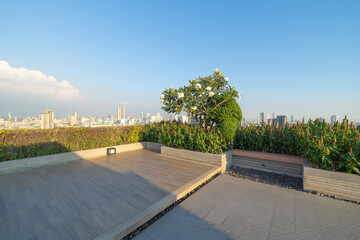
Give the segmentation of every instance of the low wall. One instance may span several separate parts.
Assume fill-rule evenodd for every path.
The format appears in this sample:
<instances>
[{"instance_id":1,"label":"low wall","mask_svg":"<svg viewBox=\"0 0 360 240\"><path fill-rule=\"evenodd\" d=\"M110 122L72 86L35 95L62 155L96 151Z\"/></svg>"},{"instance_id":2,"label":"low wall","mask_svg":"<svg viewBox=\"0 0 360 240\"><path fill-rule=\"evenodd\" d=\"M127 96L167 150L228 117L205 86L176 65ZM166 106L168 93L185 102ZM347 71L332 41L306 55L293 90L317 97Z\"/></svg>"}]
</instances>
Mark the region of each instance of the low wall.
<instances>
[{"instance_id":1,"label":"low wall","mask_svg":"<svg viewBox=\"0 0 360 240\"><path fill-rule=\"evenodd\" d=\"M23 171L35 168L46 166L61 164L73 161L89 159L96 157L103 156L107 154L107 150L108 146L103 148L100 148L64 153L42 156L38 157L26 158L17 160L13 160L4 162L0 162L0 175L19 171ZM131 143L133 144L128 144L113 146L112 147L116 148L117 153L145 148L144 143Z\"/></svg>"},{"instance_id":2,"label":"low wall","mask_svg":"<svg viewBox=\"0 0 360 240\"><path fill-rule=\"evenodd\" d=\"M332 195L338 198L360 202L360 176L358 175L340 172L330 171L314 168L310 165L308 161L304 160L303 165L303 188L304 190L321 192L330 195Z\"/></svg>"},{"instance_id":3,"label":"low wall","mask_svg":"<svg viewBox=\"0 0 360 240\"><path fill-rule=\"evenodd\" d=\"M144 148L146 148L146 149L157 153L161 153L161 148L163 145L163 144L151 142L142 142Z\"/></svg>"},{"instance_id":4,"label":"low wall","mask_svg":"<svg viewBox=\"0 0 360 240\"><path fill-rule=\"evenodd\" d=\"M278 173L298 177L302 177L302 161L305 159L300 157L287 155L259 152L242 150L232 149L233 159L233 165L238 167L255 169L265 171Z\"/></svg>"},{"instance_id":5,"label":"low wall","mask_svg":"<svg viewBox=\"0 0 360 240\"><path fill-rule=\"evenodd\" d=\"M161 146L161 154L169 156L187 159L213 165L216 166L221 166L222 168L222 172L224 172L232 163L232 155L231 151L224 152L223 154L217 154L205 153L193 151L182 149L178 149L165 146Z\"/></svg>"}]
</instances>

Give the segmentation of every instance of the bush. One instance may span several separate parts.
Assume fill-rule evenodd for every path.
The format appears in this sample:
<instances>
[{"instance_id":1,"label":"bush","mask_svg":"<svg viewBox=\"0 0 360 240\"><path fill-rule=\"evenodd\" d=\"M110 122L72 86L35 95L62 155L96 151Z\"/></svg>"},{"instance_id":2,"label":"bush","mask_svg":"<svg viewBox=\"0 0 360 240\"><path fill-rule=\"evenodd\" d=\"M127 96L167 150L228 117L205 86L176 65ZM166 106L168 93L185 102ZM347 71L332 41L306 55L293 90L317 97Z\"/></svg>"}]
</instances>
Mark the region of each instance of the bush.
<instances>
[{"instance_id":1,"label":"bush","mask_svg":"<svg viewBox=\"0 0 360 240\"><path fill-rule=\"evenodd\" d=\"M227 118L218 125L217 126L225 138L225 139L229 141L233 141L233 139L235 135L236 129L237 129L239 125L238 125L236 120L231 120L231 118Z\"/></svg>"},{"instance_id":2,"label":"bush","mask_svg":"<svg viewBox=\"0 0 360 240\"><path fill-rule=\"evenodd\" d=\"M175 123L161 122L163 123L148 125L142 135L142 141L148 141L161 143L167 146L177 148L209 153L219 154L223 152L232 148L232 141L228 141L224 138L219 129L209 129L207 132L202 128L198 126L183 124L179 123Z\"/></svg>"},{"instance_id":3,"label":"bush","mask_svg":"<svg viewBox=\"0 0 360 240\"><path fill-rule=\"evenodd\" d=\"M84 150L130 143L138 142L144 126L126 126L124 127L111 127L89 128L68 128L46 129L5 130L0 130L0 161L12 160L46 155L80 150Z\"/></svg>"},{"instance_id":4,"label":"bush","mask_svg":"<svg viewBox=\"0 0 360 240\"><path fill-rule=\"evenodd\" d=\"M360 174L360 128L355 128L352 122L350 125L346 117L341 124L337 122L333 127L329 124L318 120L300 124L300 122L292 126L286 125L284 129L264 124L257 126L252 125L248 127L241 127L237 130L234 142L234 147L239 149L268 152L301 156L306 157L314 167L329 170Z\"/></svg>"},{"instance_id":5,"label":"bush","mask_svg":"<svg viewBox=\"0 0 360 240\"><path fill-rule=\"evenodd\" d=\"M223 135L227 140L231 140L234 138L236 130L240 125L242 118L242 113L241 109L239 105L235 99L230 99L224 103L221 107L216 108L216 110L210 114L210 118L212 122L216 123L216 125L221 131ZM223 96L218 96L214 102L215 107L218 102L222 102L225 98Z\"/></svg>"}]
</instances>

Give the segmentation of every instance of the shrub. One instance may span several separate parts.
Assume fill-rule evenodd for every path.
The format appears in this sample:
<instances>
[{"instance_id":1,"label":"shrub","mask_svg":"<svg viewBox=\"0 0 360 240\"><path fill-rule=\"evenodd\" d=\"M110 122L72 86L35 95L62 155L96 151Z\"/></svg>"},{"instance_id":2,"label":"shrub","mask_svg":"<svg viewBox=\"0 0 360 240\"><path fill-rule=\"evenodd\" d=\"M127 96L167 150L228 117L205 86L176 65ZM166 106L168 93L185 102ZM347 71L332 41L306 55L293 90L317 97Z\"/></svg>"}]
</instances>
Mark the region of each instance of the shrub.
<instances>
[{"instance_id":1,"label":"shrub","mask_svg":"<svg viewBox=\"0 0 360 240\"><path fill-rule=\"evenodd\" d=\"M232 141L228 141L224 138L219 129L210 128L207 132L202 128L198 126L191 125L178 123L174 123L162 122L163 123L148 125L142 135L142 141L148 141L161 143L167 146L177 148L209 153L219 154L223 152L232 148Z\"/></svg>"},{"instance_id":2,"label":"shrub","mask_svg":"<svg viewBox=\"0 0 360 240\"><path fill-rule=\"evenodd\" d=\"M360 174L360 128L355 128L352 122L350 125L346 117L341 124L338 122L332 126L328 123L317 120L302 124L298 123L292 126L286 124L285 128L281 128L270 125L263 124L259 126L251 125L247 127L241 127L237 130L234 142L234 146L239 149L277 153L294 155L306 157L314 167L330 170L347 172Z\"/></svg>"},{"instance_id":3,"label":"shrub","mask_svg":"<svg viewBox=\"0 0 360 240\"><path fill-rule=\"evenodd\" d=\"M238 127L239 127L242 119L242 113L241 109L239 105L235 99L229 99L229 100L225 102L222 106L217 108L211 113L209 118L212 120L221 131L222 132L224 137L228 140L232 140ZM217 96L215 101L214 101L213 105L216 106L217 102L222 102L224 99L224 97L220 95L221 96Z\"/></svg>"},{"instance_id":4,"label":"shrub","mask_svg":"<svg viewBox=\"0 0 360 240\"><path fill-rule=\"evenodd\" d=\"M68 128L46 129L34 129L12 130L0 130L0 161L4 161L25 158L40 156L65 152L90 149L130 143L138 142L144 126L126 126L124 127L111 127L89 128Z\"/></svg>"}]
</instances>

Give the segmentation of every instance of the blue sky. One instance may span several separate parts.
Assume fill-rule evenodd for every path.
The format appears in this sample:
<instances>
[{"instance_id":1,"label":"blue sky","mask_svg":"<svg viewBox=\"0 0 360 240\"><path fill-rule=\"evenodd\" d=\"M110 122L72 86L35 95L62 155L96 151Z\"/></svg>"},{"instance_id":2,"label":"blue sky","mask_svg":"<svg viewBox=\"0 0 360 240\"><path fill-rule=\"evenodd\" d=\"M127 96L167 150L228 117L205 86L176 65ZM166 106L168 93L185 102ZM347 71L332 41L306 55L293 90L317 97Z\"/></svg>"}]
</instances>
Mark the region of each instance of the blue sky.
<instances>
[{"instance_id":1,"label":"blue sky","mask_svg":"<svg viewBox=\"0 0 360 240\"><path fill-rule=\"evenodd\" d=\"M77 110L80 116L100 116L115 115L115 108L122 103L127 104L127 113L138 117L141 112L157 113L160 109L159 96L165 88L183 86L196 77L211 74L216 67L229 78L230 84L236 87L243 97L239 102L245 118L257 118L260 112L292 115L296 118L307 117L329 117L334 114L343 117L346 113L351 120L360 121L359 105L360 101L360 1L92 1L0 1L0 60L2 64L0 71L0 116L6 116L10 109L15 117L36 116L48 108L54 109L56 117L66 116Z\"/></svg>"}]
</instances>

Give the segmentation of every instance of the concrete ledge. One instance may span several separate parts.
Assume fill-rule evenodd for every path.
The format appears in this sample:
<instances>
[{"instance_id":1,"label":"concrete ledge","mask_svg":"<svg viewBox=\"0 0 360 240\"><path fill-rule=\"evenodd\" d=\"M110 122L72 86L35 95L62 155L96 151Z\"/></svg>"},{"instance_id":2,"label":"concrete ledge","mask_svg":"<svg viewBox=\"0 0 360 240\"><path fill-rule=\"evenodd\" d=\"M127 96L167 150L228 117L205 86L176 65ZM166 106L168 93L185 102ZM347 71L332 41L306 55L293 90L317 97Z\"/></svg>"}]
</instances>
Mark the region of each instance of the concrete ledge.
<instances>
[{"instance_id":1,"label":"concrete ledge","mask_svg":"<svg viewBox=\"0 0 360 240\"><path fill-rule=\"evenodd\" d=\"M322 192L321 193L332 195L338 198L360 202L360 176L358 175L345 173L341 172L329 171L321 169L314 168L310 165L308 161L304 160L303 165L303 190Z\"/></svg>"},{"instance_id":2,"label":"concrete ledge","mask_svg":"<svg viewBox=\"0 0 360 240\"><path fill-rule=\"evenodd\" d=\"M295 164L302 165L305 158L301 157L288 155L282 154L271 153L261 152L251 151L245 150L233 149L232 152L233 156L235 156L251 158L261 159L274 161L283 162Z\"/></svg>"},{"instance_id":3,"label":"concrete ledge","mask_svg":"<svg viewBox=\"0 0 360 240\"><path fill-rule=\"evenodd\" d=\"M161 148L163 145L163 144L151 142L142 142L142 143L144 147L145 148L149 150L157 153L161 153Z\"/></svg>"},{"instance_id":4,"label":"concrete ledge","mask_svg":"<svg viewBox=\"0 0 360 240\"><path fill-rule=\"evenodd\" d=\"M195 161L202 162L216 166L222 166L222 172L224 172L232 163L232 155L231 151L224 152L223 154L217 154L205 153L193 151L182 149L178 149L165 146L161 146L161 154L174 157L193 160Z\"/></svg>"},{"instance_id":5,"label":"concrete ledge","mask_svg":"<svg viewBox=\"0 0 360 240\"><path fill-rule=\"evenodd\" d=\"M110 147L100 148L87 150L77 151L65 153L56 154L37 157L14 160L4 162L0 162L0 175L11 173L19 171L23 171L35 168L47 166L67 163L73 161L90 159L96 157L103 156L107 154L106 149ZM143 143L133 143L131 144L125 144L123 145L111 146L116 148L117 153L136 150L144 148Z\"/></svg>"},{"instance_id":6,"label":"concrete ledge","mask_svg":"<svg viewBox=\"0 0 360 240\"><path fill-rule=\"evenodd\" d=\"M298 177L302 177L302 167L301 165L283 162L253 158L241 157L237 156L233 156L233 165L239 167L259 170L268 172L272 172L280 174L285 174L291 176Z\"/></svg>"},{"instance_id":7,"label":"concrete ledge","mask_svg":"<svg viewBox=\"0 0 360 240\"><path fill-rule=\"evenodd\" d=\"M221 172L221 167L218 166L213 168L207 172L198 177L182 187L171 193L159 201L150 206L136 215L131 217L126 221L118 225L112 229L97 237L96 240L121 239L123 238L140 226L148 221L162 211L180 199L218 173Z\"/></svg>"}]
</instances>

